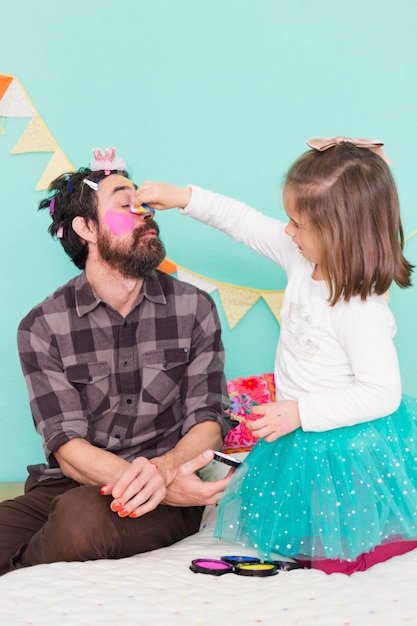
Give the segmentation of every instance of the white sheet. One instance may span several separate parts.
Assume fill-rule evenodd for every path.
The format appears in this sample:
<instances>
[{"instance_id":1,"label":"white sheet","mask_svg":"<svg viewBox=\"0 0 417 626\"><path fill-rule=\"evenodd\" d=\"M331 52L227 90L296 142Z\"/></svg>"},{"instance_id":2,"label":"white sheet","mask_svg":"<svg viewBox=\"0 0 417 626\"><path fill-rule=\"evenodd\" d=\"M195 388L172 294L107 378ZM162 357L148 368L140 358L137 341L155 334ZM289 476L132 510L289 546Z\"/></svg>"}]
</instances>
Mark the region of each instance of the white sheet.
<instances>
[{"instance_id":1,"label":"white sheet","mask_svg":"<svg viewBox=\"0 0 417 626\"><path fill-rule=\"evenodd\" d=\"M269 578L250 578L229 574L217 577L194 573L188 568L192 560L201 557L219 558L222 554L255 554L251 551L213 539L212 534L216 512L211 506L204 517L205 526L199 533L167 548L117 561L106 560L82 563L57 563L18 570L0 578L0 626L135 626L148 623L157 626L190 625L222 626L233 623L243 626L269 625L328 626L401 626L417 624L417 550L349 577L339 574L327 575L319 571L299 570L284 572Z\"/></svg>"}]
</instances>

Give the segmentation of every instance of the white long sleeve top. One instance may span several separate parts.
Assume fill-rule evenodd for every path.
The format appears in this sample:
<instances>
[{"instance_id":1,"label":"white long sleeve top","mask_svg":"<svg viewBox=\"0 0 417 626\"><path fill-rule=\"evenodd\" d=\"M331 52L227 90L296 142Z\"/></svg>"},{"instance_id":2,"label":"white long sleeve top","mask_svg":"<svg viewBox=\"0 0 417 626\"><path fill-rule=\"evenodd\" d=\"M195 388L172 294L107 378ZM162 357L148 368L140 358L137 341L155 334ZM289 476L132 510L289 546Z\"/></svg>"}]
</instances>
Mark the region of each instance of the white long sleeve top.
<instances>
[{"instance_id":1,"label":"white long sleeve top","mask_svg":"<svg viewBox=\"0 0 417 626\"><path fill-rule=\"evenodd\" d=\"M306 431L323 431L356 424L389 415L397 409L401 400L401 383L398 359L393 340L396 330L395 321L384 296L371 295L364 302L358 297L351 298L349 302L341 301L330 307L326 282L312 279L314 266L301 255L298 248L284 232L285 224L277 219L267 216L243 203L192 185L192 196L188 205L181 212L218 229L280 265L285 271L288 279L280 316L280 336L277 348L274 373L276 382L278 400L298 400L302 428Z\"/></svg>"}]
</instances>

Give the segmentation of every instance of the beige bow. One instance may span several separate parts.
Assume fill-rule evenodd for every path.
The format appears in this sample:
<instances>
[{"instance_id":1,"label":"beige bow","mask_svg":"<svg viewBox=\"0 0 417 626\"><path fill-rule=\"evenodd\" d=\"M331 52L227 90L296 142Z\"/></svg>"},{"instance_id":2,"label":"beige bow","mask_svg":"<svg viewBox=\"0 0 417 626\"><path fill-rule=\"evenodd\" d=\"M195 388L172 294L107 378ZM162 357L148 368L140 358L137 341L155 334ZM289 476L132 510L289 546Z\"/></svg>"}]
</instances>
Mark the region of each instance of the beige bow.
<instances>
[{"instance_id":1,"label":"beige bow","mask_svg":"<svg viewBox=\"0 0 417 626\"><path fill-rule=\"evenodd\" d=\"M386 163L391 164L392 162L382 148L383 144L382 140L376 140L360 138L350 138L339 136L336 137L312 139L307 141L307 145L312 148L319 151L324 151L330 148L343 143L350 143L360 148L366 148L378 154Z\"/></svg>"}]
</instances>

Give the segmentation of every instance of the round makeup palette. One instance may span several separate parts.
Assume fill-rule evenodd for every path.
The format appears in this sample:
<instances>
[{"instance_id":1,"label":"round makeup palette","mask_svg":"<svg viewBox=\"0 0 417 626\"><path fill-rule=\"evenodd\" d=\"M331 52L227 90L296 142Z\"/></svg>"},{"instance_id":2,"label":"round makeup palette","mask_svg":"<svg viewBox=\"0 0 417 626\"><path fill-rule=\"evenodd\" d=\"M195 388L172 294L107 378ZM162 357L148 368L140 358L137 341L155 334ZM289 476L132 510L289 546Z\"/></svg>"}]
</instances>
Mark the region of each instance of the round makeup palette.
<instances>
[{"instance_id":1,"label":"round makeup palette","mask_svg":"<svg viewBox=\"0 0 417 626\"><path fill-rule=\"evenodd\" d=\"M216 559L206 559L202 558L200 559L196 559L191 562L190 568L193 572L198 573L210 574L212 575L219 576L228 573L233 573L234 570L233 565L222 560Z\"/></svg>"},{"instance_id":2,"label":"round makeup palette","mask_svg":"<svg viewBox=\"0 0 417 626\"><path fill-rule=\"evenodd\" d=\"M277 566L272 563L265 562L263 563L243 563L236 565L235 570L236 574L245 576L264 577L271 576L277 574L278 570Z\"/></svg>"},{"instance_id":3,"label":"round makeup palette","mask_svg":"<svg viewBox=\"0 0 417 626\"><path fill-rule=\"evenodd\" d=\"M193 560L190 566L191 570L196 573L203 573L218 576L228 573L234 573L238 575L260 577L265 577L277 574L279 569L278 565L272 562L261 562L259 558L251 556L229 555L221 556L221 559L202 558Z\"/></svg>"}]
</instances>

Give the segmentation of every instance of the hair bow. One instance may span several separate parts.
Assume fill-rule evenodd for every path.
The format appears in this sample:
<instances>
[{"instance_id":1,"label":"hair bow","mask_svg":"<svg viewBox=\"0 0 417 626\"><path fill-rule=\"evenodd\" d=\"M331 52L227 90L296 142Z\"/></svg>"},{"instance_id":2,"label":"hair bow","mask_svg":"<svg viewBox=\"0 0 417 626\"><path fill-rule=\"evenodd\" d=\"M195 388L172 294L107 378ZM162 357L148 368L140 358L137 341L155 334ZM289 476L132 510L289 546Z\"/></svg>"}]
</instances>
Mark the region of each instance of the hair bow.
<instances>
[{"instance_id":1,"label":"hair bow","mask_svg":"<svg viewBox=\"0 0 417 626\"><path fill-rule=\"evenodd\" d=\"M366 139L362 138L349 138L341 136L336 136L338 137L312 139L306 142L308 146L316 150L321 152L340 144L345 143L350 143L359 148L366 148L378 154L386 163L391 164L392 162L382 148L384 144L381 140Z\"/></svg>"}]
</instances>

